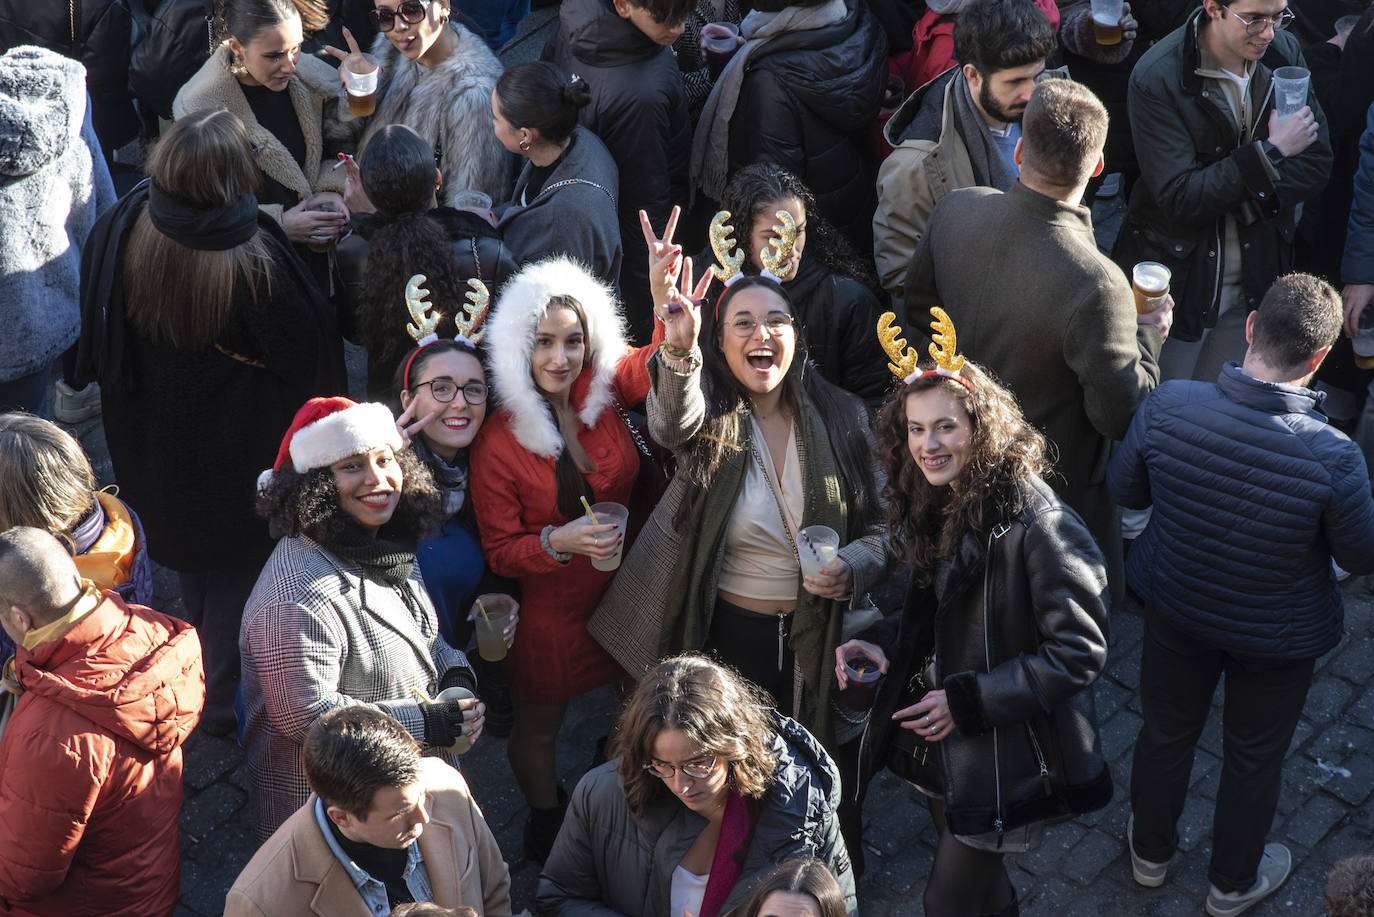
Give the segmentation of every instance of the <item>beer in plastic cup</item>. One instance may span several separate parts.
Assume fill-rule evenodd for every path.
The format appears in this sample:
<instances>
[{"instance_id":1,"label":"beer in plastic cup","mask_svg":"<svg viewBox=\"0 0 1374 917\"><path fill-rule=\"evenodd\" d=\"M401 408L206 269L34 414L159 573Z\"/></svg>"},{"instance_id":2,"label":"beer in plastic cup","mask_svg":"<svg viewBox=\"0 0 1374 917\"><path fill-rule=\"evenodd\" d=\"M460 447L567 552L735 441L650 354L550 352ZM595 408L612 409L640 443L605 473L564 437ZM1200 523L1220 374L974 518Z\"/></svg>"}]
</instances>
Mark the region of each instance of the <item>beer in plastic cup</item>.
<instances>
[{"instance_id":1,"label":"beer in plastic cup","mask_svg":"<svg viewBox=\"0 0 1374 917\"><path fill-rule=\"evenodd\" d=\"M839 535L832 529L823 525L807 526L799 531L796 537L797 552L803 576L818 576L822 567L828 566L836 558L840 545Z\"/></svg>"},{"instance_id":2,"label":"beer in plastic cup","mask_svg":"<svg viewBox=\"0 0 1374 917\"><path fill-rule=\"evenodd\" d=\"M498 612L484 605L475 617L476 633L479 654L485 661L496 662L505 658L508 649L504 637L504 631L510 621L510 614L504 611Z\"/></svg>"},{"instance_id":3,"label":"beer in plastic cup","mask_svg":"<svg viewBox=\"0 0 1374 917\"><path fill-rule=\"evenodd\" d=\"M346 65L344 71L349 110L354 116L363 117L374 113L376 105L376 92L379 72L375 64L368 60L367 65L372 68L363 72L356 72Z\"/></svg>"},{"instance_id":4,"label":"beer in plastic cup","mask_svg":"<svg viewBox=\"0 0 1374 917\"><path fill-rule=\"evenodd\" d=\"M1275 103L1275 111L1280 119L1296 113L1306 105L1311 72L1304 68L1293 66L1279 67L1273 71L1272 81Z\"/></svg>"},{"instance_id":5,"label":"beer in plastic cup","mask_svg":"<svg viewBox=\"0 0 1374 917\"><path fill-rule=\"evenodd\" d=\"M604 561L592 559L591 563L593 568L600 571L612 571L618 569L622 558L626 528L628 520L628 509L620 504L611 502L593 504L590 511L598 524L616 523L618 529L612 534L619 538L619 546L615 554L611 559Z\"/></svg>"},{"instance_id":6,"label":"beer in plastic cup","mask_svg":"<svg viewBox=\"0 0 1374 917\"><path fill-rule=\"evenodd\" d=\"M1119 22L1123 15L1123 0L1091 0L1091 10L1095 42L1102 46L1112 46L1120 43L1124 36Z\"/></svg>"},{"instance_id":7,"label":"beer in plastic cup","mask_svg":"<svg viewBox=\"0 0 1374 917\"><path fill-rule=\"evenodd\" d=\"M469 689L461 687L452 687L440 692L433 700L435 704L454 700L471 699L476 697ZM466 753L472 746L471 739L466 735L461 735L456 742L445 750L460 755Z\"/></svg>"},{"instance_id":8,"label":"beer in plastic cup","mask_svg":"<svg viewBox=\"0 0 1374 917\"><path fill-rule=\"evenodd\" d=\"M1168 293L1171 276L1171 270L1159 262L1139 262L1133 269L1133 289L1137 314L1145 314L1156 311L1160 304L1159 300Z\"/></svg>"}]
</instances>

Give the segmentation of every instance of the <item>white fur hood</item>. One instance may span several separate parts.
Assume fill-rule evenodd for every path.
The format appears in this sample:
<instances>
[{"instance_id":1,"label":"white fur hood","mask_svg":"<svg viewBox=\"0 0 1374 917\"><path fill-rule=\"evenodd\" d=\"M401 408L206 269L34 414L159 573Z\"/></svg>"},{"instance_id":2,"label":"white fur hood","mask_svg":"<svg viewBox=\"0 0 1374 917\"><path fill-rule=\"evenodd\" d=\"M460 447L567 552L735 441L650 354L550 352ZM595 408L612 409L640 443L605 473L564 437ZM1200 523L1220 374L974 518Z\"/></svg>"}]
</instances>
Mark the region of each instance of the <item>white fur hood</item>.
<instances>
[{"instance_id":1,"label":"white fur hood","mask_svg":"<svg viewBox=\"0 0 1374 917\"><path fill-rule=\"evenodd\" d=\"M612 385L618 363L628 350L624 320L612 290L576 261L561 257L529 264L505 282L492 314L486 322L485 346L493 384L501 408L518 443L533 454L557 458L565 445L545 400L536 387L531 374L534 334L551 296L568 295L582 304L587 323L586 361L571 394L581 422L591 429L614 400Z\"/></svg>"}]
</instances>

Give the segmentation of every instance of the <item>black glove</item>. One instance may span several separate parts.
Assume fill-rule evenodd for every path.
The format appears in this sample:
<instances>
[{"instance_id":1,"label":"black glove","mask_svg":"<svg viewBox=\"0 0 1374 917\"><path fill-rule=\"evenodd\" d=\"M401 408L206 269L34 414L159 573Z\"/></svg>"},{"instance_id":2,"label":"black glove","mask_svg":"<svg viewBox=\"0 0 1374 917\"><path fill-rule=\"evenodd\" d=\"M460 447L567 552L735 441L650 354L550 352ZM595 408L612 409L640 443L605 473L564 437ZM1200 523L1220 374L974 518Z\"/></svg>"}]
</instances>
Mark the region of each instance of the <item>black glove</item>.
<instances>
[{"instance_id":1,"label":"black glove","mask_svg":"<svg viewBox=\"0 0 1374 917\"><path fill-rule=\"evenodd\" d=\"M424 725L424 739L426 744L436 747L445 748L453 745L463 733L464 711L461 706L462 700L453 700L440 703L422 705L421 709Z\"/></svg>"},{"instance_id":2,"label":"black glove","mask_svg":"<svg viewBox=\"0 0 1374 917\"><path fill-rule=\"evenodd\" d=\"M454 687L465 688L477 695L477 683L474 670L469 666L453 666L446 670L439 682L439 692Z\"/></svg>"}]
</instances>

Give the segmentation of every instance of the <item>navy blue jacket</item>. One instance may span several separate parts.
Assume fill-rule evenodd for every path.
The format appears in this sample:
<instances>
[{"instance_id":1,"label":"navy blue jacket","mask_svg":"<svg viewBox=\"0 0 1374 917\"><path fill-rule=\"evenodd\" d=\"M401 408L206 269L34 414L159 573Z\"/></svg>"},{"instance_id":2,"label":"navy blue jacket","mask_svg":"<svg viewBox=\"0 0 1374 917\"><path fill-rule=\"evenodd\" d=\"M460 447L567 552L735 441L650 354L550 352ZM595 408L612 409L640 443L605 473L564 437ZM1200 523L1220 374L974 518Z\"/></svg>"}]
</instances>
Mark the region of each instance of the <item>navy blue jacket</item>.
<instances>
[{"instance_id":1,"label":"navy blue jacket","mask_svg":"<svg viewBox=\"0 0 1374 917\"><path fill-rule=\"evenodd\" d=\"M1304 387L1256 381L1229 362L1215 384L1175 380L1161 385L1141 406L1121 447L1109 465L1108 485L1123 507L1142 508L1153 503L1153 517L1126 560L1128 583L1165 622L1225 651L1266 659L1314 659L1339 642L1343 620L1342 598L1331 568L1331 558L1354 574L1374 570L1374 509L1368 473L1360 450L1319 413L1320 396Z\"/></svg>"},{"instance_id":2,"label":"navy blue jacket","mask_svg":"<svg viewBox=\"0 0 1374 917\"><path fill-rule=\"evenodd\" d=\"M1366 129L1360 140L1359 167L1354 179L1354 190L1341 273L1343 283L1367 284L1374 283L1374 104L1368 110Z\"/></svg>"}]
</instances>

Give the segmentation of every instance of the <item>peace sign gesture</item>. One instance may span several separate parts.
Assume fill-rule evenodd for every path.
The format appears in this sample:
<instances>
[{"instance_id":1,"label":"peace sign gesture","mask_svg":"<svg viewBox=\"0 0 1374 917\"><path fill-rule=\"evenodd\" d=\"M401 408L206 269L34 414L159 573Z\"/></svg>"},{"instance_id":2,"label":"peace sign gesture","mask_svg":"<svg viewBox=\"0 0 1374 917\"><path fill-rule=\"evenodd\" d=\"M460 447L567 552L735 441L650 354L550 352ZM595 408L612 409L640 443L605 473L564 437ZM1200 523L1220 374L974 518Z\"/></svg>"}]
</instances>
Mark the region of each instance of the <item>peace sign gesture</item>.
<instances>
[{"instance_id":1,"label":"peace sign gesture","mask_svg":"<svg viewBox=\"0 0 1374 917\"><path fill-rule=\"evenodd\" d=\"M662 239L656 235L646 212L642 208L639 212L641 227L648 251L649 282L655 306L666 304L670 294L674 289L680 267L681 247L672 241L680 215L680 207L675 205L668 219Z\"/></svg>"},{"instance_id":2,"label":"peace sign gesture","mask_svg":"<svg viewBox=\"0 0 1374 917\"><path fill-rule=\"evenodd\" d=\"M345 27L342 31L348 47L347 52L326 44L324 51L341 62L338 71L340 81L346 88L348 83L346 75L347 70L362 74L378 70L379 66L372 60L364 55L349 29Z\"/></svg>"}]
</instances>

